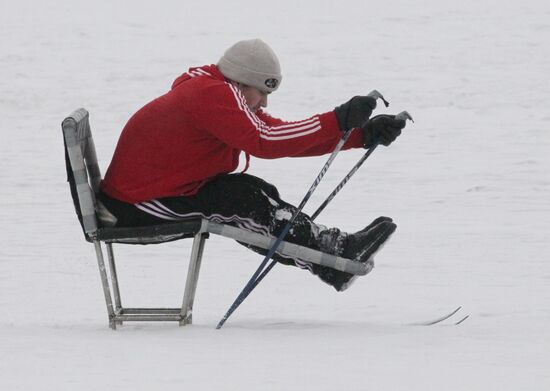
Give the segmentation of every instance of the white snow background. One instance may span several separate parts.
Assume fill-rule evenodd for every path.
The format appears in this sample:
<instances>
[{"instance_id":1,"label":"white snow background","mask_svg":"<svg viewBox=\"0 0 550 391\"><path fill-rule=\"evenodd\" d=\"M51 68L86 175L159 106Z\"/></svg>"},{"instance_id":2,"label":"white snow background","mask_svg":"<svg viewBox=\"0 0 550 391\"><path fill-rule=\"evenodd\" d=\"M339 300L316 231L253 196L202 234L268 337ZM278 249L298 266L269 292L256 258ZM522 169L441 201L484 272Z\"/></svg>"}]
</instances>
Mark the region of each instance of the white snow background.
<instances>
[{"instance_id":1,"label":"white snow background","mask_svg":"<svg viewBox=\"0 0 550 391\"><path fill-rule=\"evenodd\" d=\"M0 390L149 390L165 388L207 390L550 390L550 82L550 4L546 1L289 1L58 1L2 0L0 16L0 202L1 235L0 260ZM416 120L391 147L378 149L317 220L353 232L380 215L391 215L399 225L396 234L377 257L374 271L340 294L305 271L278 265L219 331L214 327L262 259L226 238L212 237L207 243L195 302L194 325L181 328L175 323L131 323L110 331L93 248L83 240L66 181L60 124L63 118L78 107L88 108L101 169L106 171L122 126L139 107L168 90L174 78L190 67L216 62L226 48L238 40L262 37L279 55L285 76L280 90L270 96L269 113L287 119L299 119L332 109L352 96L379 89L392 104L388 110L379 105L378 113L408 110ZM191 240L156 246L115 246L124 305L181 306ZM250 172L276 184L285 200L299 204L327 157L270 161L253 159ZM311 214L364 152L358 149L340 154L305 210ZM433 327L412 326L408 323L434 318L460 305L470 318L457 327L449 321Z\"/></svg>"}]
</instances>

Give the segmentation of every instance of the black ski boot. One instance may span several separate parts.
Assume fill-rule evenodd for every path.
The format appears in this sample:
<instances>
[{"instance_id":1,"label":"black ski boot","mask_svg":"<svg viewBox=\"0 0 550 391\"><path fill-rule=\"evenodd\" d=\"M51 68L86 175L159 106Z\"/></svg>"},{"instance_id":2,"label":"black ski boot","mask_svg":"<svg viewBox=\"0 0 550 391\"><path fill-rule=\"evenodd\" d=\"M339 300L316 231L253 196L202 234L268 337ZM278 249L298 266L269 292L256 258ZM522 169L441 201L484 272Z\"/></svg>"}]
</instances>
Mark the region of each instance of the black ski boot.
<instances>
[{"instance_id":1,"label":"black ski boot","mask_svg":"<svg viewBox=\"0 0 550 391\"><path fill-rule=\"evenodd\" d=\"M347 242L342 255L345 258L351 259L358 262L365 263L369 262L393 233L396 229L397 226L393 222L385 220L371 227L347 236Z\"/></svg>"},{"instance_id":2,"label":"black ski boot","mask_svg":"<svg viewBox=\"0 0 550 391\"><path fill-rule=\"evenodd\" d=\"M335 228L327 229L320 232L317 240L320 249L324 252L335 255L342 256L346 247L347 243L349 237L354 237L369 230L374 227L383 222L393 222L392 218L383 216L380 216L374 220L367 226L361 230L353 234L348 234L339 230L341 229Z\"/></svg>"},{"instance_id":3,"label":"black ski boot","mask_svg":"<svg viewBox=\"0 0 550 391\"><path fill-rule=\"evenodd\" d=\"M393 220L391 217L381 216L374 220L367 226L363 229L357 232L356 234L358 233L367 231L382 222L393 222Z\"/></svg>"},{"instance_id":4,"label":"black ski boot","mask_svg":"<svg viewBox=\"0 0 550 391\"><path fill-rule=\"evenodd\" d=\"M359 262L369 264L374 268L374 256L383 246L396 229L396 225L393 223L391 218L382 216L376 219L370 224L362 230L352 234L341 233L338 229L334 228L329 230L322 231L319 236L319 247L323 251ZM315 265L313 272L319 276L322 280L332 286L338 291L343 291L348 288L357 276L330 268Z\"/></svg>"}]
</instances>

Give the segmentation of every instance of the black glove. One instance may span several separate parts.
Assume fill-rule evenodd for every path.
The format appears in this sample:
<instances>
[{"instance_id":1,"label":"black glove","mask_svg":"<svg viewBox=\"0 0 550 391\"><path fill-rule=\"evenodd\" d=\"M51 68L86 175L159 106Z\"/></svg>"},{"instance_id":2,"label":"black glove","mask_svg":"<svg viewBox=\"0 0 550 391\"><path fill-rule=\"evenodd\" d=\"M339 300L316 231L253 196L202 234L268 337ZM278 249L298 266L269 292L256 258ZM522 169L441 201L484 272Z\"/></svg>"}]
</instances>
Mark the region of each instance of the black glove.
<instances>
[{"instance_id":1,"label":"black glove","mask_svg":"<svg viewBox=\"0 0 550 391\"><path fill-rule=\"evenodd\" d=\"M363 126L364 124L369 118L376 106L376 98L369 96L356 96L347 102L334 109L341 131L345 131Z\"/></svg>"},{"instance_id":2,"label":"black glove","mask_svg":"<svg viewBox=\"0 0 550 391\"><path fill-rule=\"evenodd\" d=\"M364 148L370 148L376 144L381 144L388 147L401 133L402 129L405 128L406 120L402 119L396 119L394 115L378 115L368 120L367 124L362 128L363 140L363 144Z\"/></svg>"}]
</instances>

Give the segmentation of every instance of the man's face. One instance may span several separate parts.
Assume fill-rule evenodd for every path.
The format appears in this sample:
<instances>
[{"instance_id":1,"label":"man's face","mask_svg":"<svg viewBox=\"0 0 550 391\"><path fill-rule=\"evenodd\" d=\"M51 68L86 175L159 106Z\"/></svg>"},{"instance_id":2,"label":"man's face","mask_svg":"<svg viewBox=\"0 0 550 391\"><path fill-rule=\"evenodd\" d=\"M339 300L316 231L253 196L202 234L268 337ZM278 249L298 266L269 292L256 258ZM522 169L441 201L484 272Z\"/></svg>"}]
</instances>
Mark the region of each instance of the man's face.
<instances>
[{"instance_id":1,"label":"man's face","mask_svg":"<svg viewBox=\"0 0 550 391\"><path fill-rule=\"evenodd\" d=\"M239 83L238 86L241 91L246 99L247 104L251 111L255 112L262 107L267 107L267 99L268 93L259 90L259 89Z\"/></svg>"}]
</instances>

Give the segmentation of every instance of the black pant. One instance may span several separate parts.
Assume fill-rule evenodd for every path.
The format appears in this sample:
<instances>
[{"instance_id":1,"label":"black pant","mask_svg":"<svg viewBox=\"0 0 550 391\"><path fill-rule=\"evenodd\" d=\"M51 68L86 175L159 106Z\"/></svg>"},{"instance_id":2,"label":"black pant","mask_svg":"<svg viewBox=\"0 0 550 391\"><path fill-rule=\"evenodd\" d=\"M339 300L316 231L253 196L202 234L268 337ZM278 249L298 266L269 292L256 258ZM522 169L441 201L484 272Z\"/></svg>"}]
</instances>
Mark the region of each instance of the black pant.
<instances>
[{"instance_id":1,"label":"black pant","mask_svg":"<svg viewBox=\"0 0 550 391\"><path fill-rule=\"evenodd\" d=\"M216 177L201 188L197 194L190 196L171 197L135 204L128 204L111 198L104 194L100 194L100 199L107 209L117 217L117 226L140 226L164 223L191 217L203 217L210 220L243 228L265 235L277 237L296 210L296 207L282 200L276 187L259 178L246 174L224 174ZM286 241L319 250L317 239L319 229L305 213L299 213L293 224L292 228L285 238ZM276 255L275 259L282 263L295 265L313 271L318 266L296 259L289 259ZM245 245L255 251L266 254L266 250Z\"/></svg>"}]
</instances>

